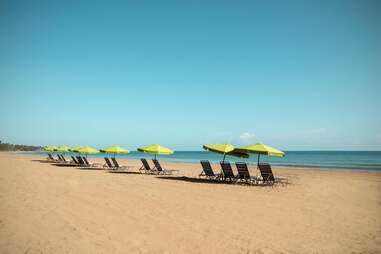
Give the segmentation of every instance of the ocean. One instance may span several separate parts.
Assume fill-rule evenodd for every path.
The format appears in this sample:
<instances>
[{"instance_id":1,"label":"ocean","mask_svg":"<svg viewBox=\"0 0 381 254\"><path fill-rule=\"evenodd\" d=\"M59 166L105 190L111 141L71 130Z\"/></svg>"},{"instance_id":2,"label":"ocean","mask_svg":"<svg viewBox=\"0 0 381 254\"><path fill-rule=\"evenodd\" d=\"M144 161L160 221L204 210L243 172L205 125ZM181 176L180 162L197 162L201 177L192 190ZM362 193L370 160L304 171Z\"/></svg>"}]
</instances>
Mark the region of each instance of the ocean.
<instances>
[{"instance_id":1,"label":"ocean","mask_svg":"<svg viewBox=\"0 0 381 254\"><path fill-rule=\"evenodd\" d=\"M370 170L381 170L381 151L288 151L284 157L280 158L278 157L260 156L260 162L268 162L274 165L299 167L328 168L347 169ZM223 155L205 151L176 151L174 154L166 156L162 155L157 156L158 159L163 161L182 162L198 162L201 160L207 160L216 163L222 160ZM115 156L119 158L131 159L152 158L153 155L133 151L128 154ZM257 164L257 154L252 154L248 159L227 156L226 160L231 162L242 161L251 164ZM45 156L46 152L19 152L22 153L34 154L36 155ZM87 157L104 157L106 154L98 153L100 154L90 155ZM66 153L65 156L78 155L74 153Z\"/></svg>"}]
</instances>

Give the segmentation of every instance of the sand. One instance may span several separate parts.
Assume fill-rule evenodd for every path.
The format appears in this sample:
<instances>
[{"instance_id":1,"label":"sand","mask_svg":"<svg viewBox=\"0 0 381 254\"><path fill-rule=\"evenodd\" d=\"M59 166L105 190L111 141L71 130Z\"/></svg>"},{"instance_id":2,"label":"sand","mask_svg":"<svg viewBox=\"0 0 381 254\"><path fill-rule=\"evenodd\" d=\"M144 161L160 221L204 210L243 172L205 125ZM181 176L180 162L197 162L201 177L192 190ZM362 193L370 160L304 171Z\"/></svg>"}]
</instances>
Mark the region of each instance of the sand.
<instances>
[{"instance_id":1,"label":"sand","mask_svg":"<svg viewBox=\"0 0 381 254\"><path fill-rule=\"evenodd\" d=\"M197 164L163 163L166 167L181 170L175 177L160 177L135 173L110 173L106 171L60 167L36 161L39 157L9 153L0 153L0 253L381 253L381 173L337 170L333 171L296 168L275 168L275 174L288 177L291 183L287 186L267 187L207 183L196 179L201 167ZM137 172L140 162L121 160L120 164L136 166L133 171Z\"/></svg>"}]
</instances>

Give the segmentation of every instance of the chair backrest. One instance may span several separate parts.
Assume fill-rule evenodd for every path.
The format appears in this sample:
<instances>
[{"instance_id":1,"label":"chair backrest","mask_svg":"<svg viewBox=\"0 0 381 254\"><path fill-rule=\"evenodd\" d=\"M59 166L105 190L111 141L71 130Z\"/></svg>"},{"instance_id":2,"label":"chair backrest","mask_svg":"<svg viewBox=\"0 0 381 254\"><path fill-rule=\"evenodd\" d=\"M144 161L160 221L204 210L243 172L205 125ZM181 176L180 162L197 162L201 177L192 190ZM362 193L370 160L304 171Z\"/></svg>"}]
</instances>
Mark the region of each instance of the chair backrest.
<instances>
[{"instance_id":1,"label":"chair backrest","mask_svg":"<svg viewBox=\"0 0 381 254\"><path fill-rule=\"evenodd\" d=\"M85 164L85 165L89 166L90 164L87 159L86 157L82 157Z\"/></svg>"},{"instance_id":2,"label":"chair backrest","mask_svg":"<svg viewBox=\"0 0 381 254\"><path fill-rule=\"evenodd\" d=\"M158 160L156 159L154 159L152 160L156 168L159 172L162 171L163 171L163 170Z\"/></svg>"},{"instance_id":3,"label":"chair backrest","mask_svg":"<svg viewBox=\"0 0 381 254\"><path fill-rule=\"evenodd\" d=\"M226 161L224 162L220 162L220 163L224 177L227 178L234 178L234 175L230 162L226 162Z\"/></svg>"},{"instance_id":4,"label":"chair backrest","mask_svg":"<svg viewBox=\"0 0 381 254\"><path fill-rule=\"evenodd\" d=\"M51 160L55 160L51 154L49 152L48 156Z\"/></svg>"},{"instance_id":5,"label":"chair backrest","mask_svg":"<svg viewBox=\"0 0 381 254\"><path fill-rule=\"evenodd\" d=\"M71 156L72 159L74 163L79 164L79 163L74 156Z\"/></svg>"},{"instance_id":6,"label":"chair backrest","mask_svg":"<svg viewBox=\"0 0 381 254\"><path fill-rule=\"evenodd\" d=\"M61 159L60 154L57 154L58 160L61 161L62 161L62 157Z\"/></svg>"},{"instance_id":7,"label":"chair backrest","mask_svg":"<svg viewBox=\"0 0 381 254\"><path fill-rule=\"evenodd\" d=\"M250 179L250 174L246 163L242 162L235 162L238 173L238 177L241 179Z\"/></svg>"},{"instance_id":8,"label":"chair backrest","mask_svg":"<svg viewBox=\"0 0 381 254\"><path fill-rule=\"evenodd\" d=\"M113 168L113 166L110 161L109 158L105 157L104 158L105 160L107 165L109 168Z\"/></svg>"},{"instance_id":9,"label":"chair backrest","mask_svg":"<svg viewBox=\"0 0 381 254\"><path fill-rule=\"evenodd\" d=\"M81 158L83 157L77 156L76 157L79 164L80 165L86 165L83 159Z\"/></svg>"},{"instance_id":10,"label":"chair backrest","mask_svg":"<svg viewBox=\"0 0 381 254\"><path fill-rule=\"evenodd\" d=\"M150 171L151 170L150 166L145 158L141 158L141 161L145 169L145 170Z\"/></svg>"},{"instance_id":11,"label":"chair backrest","mask_svg":"<svg viewBox=\"0 0 381 254\"><path fill-rule=\"evenodd\" d=\"M270 164L266 163L260 163L258 165L262 178L267 181L274 181L275 179L275 178L272 171Z\"/></svg>"},{"instance_id":12,"label":"chair backrest","mask_svg":"<svg viewBox=\"0 0 381 254\"><path fill-rule=\"evenodd\" d=\"M62 155L61 154L61 158L63 162L67 162L64 156Z\"/></svg>"},{"instance_id":13,"label":"chair backrest","mask_svg":"<svg viewBox=\"0 0 381 254\"><path fill-rule=\"evenodd\" d=\"M200 162L202 166L204 172L206 176L215 176L215 175L211 166L210 162L206 160L201 160Z\"/></svg>"},{"instance_id":14,"label":"chair backrest","mask_svg":"<svg viewBox=\"0 0 381 254\"><path fill-rule=\"evenodd\" d=\"M111 158L116 168L119 168L120 167L119 164L115 158Z\"/></svg>"}]
</instances>

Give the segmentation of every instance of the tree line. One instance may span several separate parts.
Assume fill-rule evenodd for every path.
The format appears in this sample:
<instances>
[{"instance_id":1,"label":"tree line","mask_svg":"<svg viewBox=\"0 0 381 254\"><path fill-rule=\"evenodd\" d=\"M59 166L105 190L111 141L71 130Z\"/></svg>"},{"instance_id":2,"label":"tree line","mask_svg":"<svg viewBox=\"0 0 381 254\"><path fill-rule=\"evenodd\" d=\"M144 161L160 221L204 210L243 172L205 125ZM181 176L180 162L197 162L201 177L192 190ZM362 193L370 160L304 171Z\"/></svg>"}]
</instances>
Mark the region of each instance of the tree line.
<instances>
[{"instance_id":1,"label":"tree line","mask_svg":"<svg viewBox=\"0 0 381 254\"><path fill-rule=\"evenodd\" d=\"M0 140L0 151L35 151L42 150L42 147L40 146L36 146L22 145L6 143L2 143Z\"/></svg>"}]
</instances>

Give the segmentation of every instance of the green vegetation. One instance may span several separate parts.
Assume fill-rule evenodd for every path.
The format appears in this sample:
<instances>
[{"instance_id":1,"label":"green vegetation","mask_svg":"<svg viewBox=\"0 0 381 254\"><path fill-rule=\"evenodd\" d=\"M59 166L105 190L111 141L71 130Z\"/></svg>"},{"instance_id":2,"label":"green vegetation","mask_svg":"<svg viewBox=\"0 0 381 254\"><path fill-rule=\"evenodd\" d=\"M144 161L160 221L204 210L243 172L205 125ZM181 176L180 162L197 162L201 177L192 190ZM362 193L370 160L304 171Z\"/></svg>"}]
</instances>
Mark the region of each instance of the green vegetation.
<instances>
[{"instance_id":1,"label":"green vegetation","mask_svg":"<svg viewBox=\"0 0 381 254\"><path fill-rule=\"evenodd\" d=\"M42 150L42 147L38 146L34 146L20 145L11 144L7 143L2 143L0 140L0 151L33 151Z\"/></svg>"}]
</instances>

